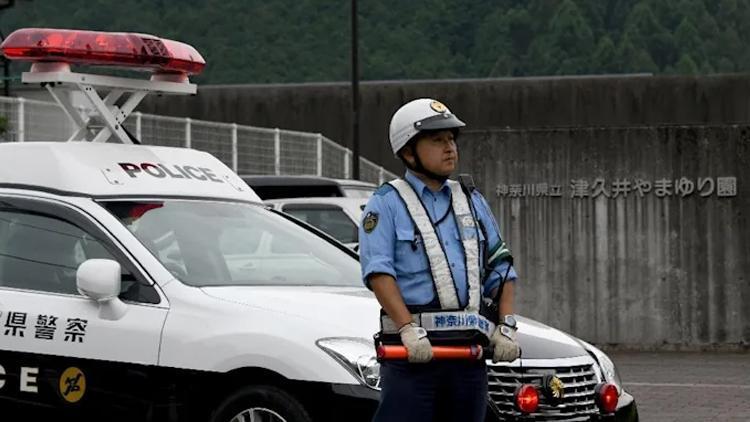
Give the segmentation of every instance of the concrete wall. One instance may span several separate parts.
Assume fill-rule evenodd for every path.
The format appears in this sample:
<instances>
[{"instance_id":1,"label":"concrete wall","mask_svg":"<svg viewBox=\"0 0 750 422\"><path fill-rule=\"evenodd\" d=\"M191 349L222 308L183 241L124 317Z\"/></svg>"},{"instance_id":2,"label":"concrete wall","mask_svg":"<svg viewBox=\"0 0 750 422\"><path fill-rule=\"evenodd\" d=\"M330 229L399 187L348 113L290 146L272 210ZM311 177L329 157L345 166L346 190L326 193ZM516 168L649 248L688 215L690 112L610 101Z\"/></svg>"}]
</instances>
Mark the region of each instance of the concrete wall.
<instances>
[{"instance_id":1,"label":"concrete wall","mask_svg":"<svg viewBox=\"0 0 750 422\"><path fill-rule=\"evenodd\" d=\"M400 162L392 156L388 146L387 128L392 113L404 102L417 97L439 97L473 129L564 126L620 126L660 124L716 124L750 122L750 78L746 75L692 76L625 76L526 78L474 80L369 82L361 84L361 154L397 173L402 169ZM145 112L261 126L319 132L351 149L351 95L348 83L321 83L315 84L201 86L196 97L148 97L140 110Z\"/></svg>"},{"instance_id":2,"label":"concrete wall","mask_svg":"<svg viewBox=\"0 0 750 422\"><path fill-rule=\"evenodd\" d=\"M461 142L461 167L472 172L490 201L517 260L523 281L519 284L519 311L593 342L648 347L656 346L749 345L750 341L750 247L748 165L750 110L750 79L745 74L695 77L620 76L584 78L541 78L458 81L372 82L362 85L362 155L399 172L401 168L388 149L387 126L392 112L406 100L423 96L438 97L470 125ZM195 98L152 99L141 111L319 132L350 147L350 95L348 83L294 85L202 87ZM599 177L610 191L613 183L640 179L651 184L651 192L610 198L602 196L571 197L571 179L593 184ZM681 187L693 192L683 195L656 196L656 181L684 179ZM718 178L735 177L737 195L719 197L716 184ZM562 196L529 196L529 185L540 189L546 182L548 191L559 184ZM704 197L709 187L708 178L714 182L713 193ZM514 196L525 184L526 196Z\"/></svg>"},{"instance_id":3,"label":"concrete wall","mask_svg":"<svg viewBox=\"0 0 750 422\"><path fill-rule=\"evenodd\" d=\"M522 279L519 285L518 311L597 343L644 347L665 345L750 344L750 226L747 219L750 214L750 126L657 127L544 129L468 132L460 166L471 172L493 208ZM590 189L597 178L603 179L605 190L612 196L614 182L624 192L628 180L634 189L637 178L651 184L650 193L642 186L643 197L635 190L609 198ZM657 196L656 190L662 179L672 181L671 195ZM736 177L736 193L728 189L725 177ZM562 196L542 195L546 182L548 195L556 184ZM674 181L682 179L680 193L675 195ZM572 191L573 180L578 180L579 190ZM582 189L581 178L589 184L589 189ZM722 193L717 189L721 177Z\"/></svg>"}]
</instances>

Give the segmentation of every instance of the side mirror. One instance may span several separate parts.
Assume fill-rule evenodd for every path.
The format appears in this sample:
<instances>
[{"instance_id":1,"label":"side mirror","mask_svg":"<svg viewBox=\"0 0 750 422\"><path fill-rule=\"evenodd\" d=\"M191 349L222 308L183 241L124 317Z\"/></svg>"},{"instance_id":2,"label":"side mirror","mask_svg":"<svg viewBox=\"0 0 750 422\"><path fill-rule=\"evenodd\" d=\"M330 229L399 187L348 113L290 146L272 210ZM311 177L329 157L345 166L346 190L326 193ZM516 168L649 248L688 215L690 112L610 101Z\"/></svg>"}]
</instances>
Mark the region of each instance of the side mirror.
<instances>
[{"instance_id":1,"label":"side mirror","mask_svg":"<svg viewBox=\"0 0 750 422\"><path fill-rule=\"evenodd\" d=\"M121 287L121 269L120 264L113 260L109 259L89 259L82 263L78 268L76 275L77 289L82 295L86 296L95 301L99 304L99 317L108 320L117 320L123 317L127 311L127 305L121 301L118 297Z\"/></svg>"}]
</instances>

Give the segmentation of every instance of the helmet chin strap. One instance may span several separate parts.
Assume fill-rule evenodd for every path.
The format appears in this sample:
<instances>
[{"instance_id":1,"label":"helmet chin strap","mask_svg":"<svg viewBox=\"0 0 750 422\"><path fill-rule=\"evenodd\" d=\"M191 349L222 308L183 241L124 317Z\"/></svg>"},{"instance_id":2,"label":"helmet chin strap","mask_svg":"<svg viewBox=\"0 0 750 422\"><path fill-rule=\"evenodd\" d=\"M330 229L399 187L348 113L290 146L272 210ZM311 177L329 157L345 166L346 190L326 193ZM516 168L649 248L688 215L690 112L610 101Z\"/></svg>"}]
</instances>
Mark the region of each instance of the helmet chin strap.
<instances>
[{"instance_id":1,"label":"helmet chin strap","mask_svg":"<svg viewBox=\"0 0 750 422\"><path fill-rule=\"evenodd\" d=\"M447 180L449 176L445 176L437 174L425 168L416 151L416 148L412 148L412 154L415 160L414 166L406 160L403 160L407 168L413 171L424 175L433 180L443 183Z\"/></svg>"}]
</instances>

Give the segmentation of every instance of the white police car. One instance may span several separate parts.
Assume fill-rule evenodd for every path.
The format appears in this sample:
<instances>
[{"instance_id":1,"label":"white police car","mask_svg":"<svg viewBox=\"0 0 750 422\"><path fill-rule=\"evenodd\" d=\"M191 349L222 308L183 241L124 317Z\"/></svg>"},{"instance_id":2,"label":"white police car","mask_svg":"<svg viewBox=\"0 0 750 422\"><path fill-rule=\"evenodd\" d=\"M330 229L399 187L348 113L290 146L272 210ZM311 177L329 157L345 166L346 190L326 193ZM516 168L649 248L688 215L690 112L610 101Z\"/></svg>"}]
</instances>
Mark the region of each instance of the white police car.
<instances>
[{"instance_id":1,"label":"white police car","mask_svg":"<svg viewBox=\"0 0 750 422\"><path fill-rule=\"evenodd\" d=\"M339 244L301 227L294 220L269 210L238 176L213 156L195 150L131 145L131 136L120 124L147 92L195 93L186 76L203 68L200 56L188 46L146 35L54 30L20 30L8 37L1 47L7 57L35 62L23 81L45 85L81 128L66 143L0 143L0 410L3 420L18 405L30 416L51 408L52 416L138 420L256 420L299 421L331 419L333 413L354 414L353 407L374 408L378 376L371 336L377 329L378 306L359 281L356 254ZM70 64L115 64L153 69L151 80L137 80L71 72ZM90 101L91 115L79 114L66 90L76 90ZM103 143L109 138L119 139L123 144Z\"/></svg>"},{"instance_id":2,"label":"white police car","mask_svg":"<svg viewBox=\"0 0 750 422\"><path fill-rule=\"evenodd\" d=\"M36 61L23 81L44 83L81 128L70 139L88 139L92 142L28 143L0 144L0 418L73 420L214 421L256 421L369 420L377 403L379 371L371 336L378 330L378 302L360 283L357 255L340 243L279 212L268 209L238 176L213 156L195 150L131 145L132 138L120 124L146 92L195 93L186 76L199 70L202 59L189 46L145 35L46 30L31 30L10 35L2 46L5 56ZM612 363L595 348L541 324L519 318L519 340L524 350L524 360L490 367L490 417L543 417L547 420L579 420L607 415L634 421L634 400L621 389ZM150 82L75 73L62 60L92 64L131 64L156 70ZM65 89L76 89L89 99L94 115L82 115L66 100ZM533 408L535 390L547 392L549 374L557 374L557 402L539 395ZM534 384L519 397L521 384ZM104 143L109 137L121 140L122 144ZM119 104L116 99L127 93L130 97Z\"/></svg>"},{"instance_id":3,"label":"white police car","mask_svg":"<svg viewBox=\"0 0 750 422\"><path fill-rule=\"evenodd\" d=\"M370 397L371 408L378 379L371 336L377 329L378 305L358 281L358 260L343 247L301 228L292 220L265 208L247 186L223 164L208 154L188 149L77 143L0 144L0 398L79 412L88 409L150 420L206 420L229 421L243 413L289 421L305 421L312 417L326 418L317 404L336 402L341 397ZM354 398L340 405L342 409L358 403Z\"/></svg>"}]
</instances>

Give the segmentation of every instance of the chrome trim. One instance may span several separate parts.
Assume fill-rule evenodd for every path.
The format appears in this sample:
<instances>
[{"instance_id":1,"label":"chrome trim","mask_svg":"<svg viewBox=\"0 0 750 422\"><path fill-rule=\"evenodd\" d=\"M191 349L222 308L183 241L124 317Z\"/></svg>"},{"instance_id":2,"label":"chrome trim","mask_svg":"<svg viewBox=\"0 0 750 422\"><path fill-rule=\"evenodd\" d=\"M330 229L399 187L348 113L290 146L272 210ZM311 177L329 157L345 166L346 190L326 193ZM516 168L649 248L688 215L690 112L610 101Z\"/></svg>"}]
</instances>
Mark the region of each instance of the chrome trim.
<instances>
[{"instance_id":1,"label":"chrome trim","mask_svg":"<svg viewBox=\"0 0 750 422\"><path fill-rule=\"evenodd\" d=\"M502 367L506 366L513 367L535 367L533 368L543 367L556 368L554 367L577 366L597 363L589 354L576 357L551 359L517 359L511 362L503 362L493 363L490 361L487 362L488 367Z\"/></svg>"},{"instance_id":2,"label":"chrome trim","mask_svg":"<svg viewBox=\"0 0 750 422\"><path fill-rule=\"evenodd\" d=\"M599 415L599 410L595 402L595 386L603 380L601 371L595 359L589 355L578 356L578 357L554 359L521 359L508 363L488 363L488 399L493 414L499 420L521 416L514 404L514 388L524 383L540 384L542 377L552 373L565 384L565 397L561 403L554 405L548 402L544 394L540 394L539 411L528 416L529 418L560 422L589 421L592 416Z\"/></svg>"}]
</instances>

